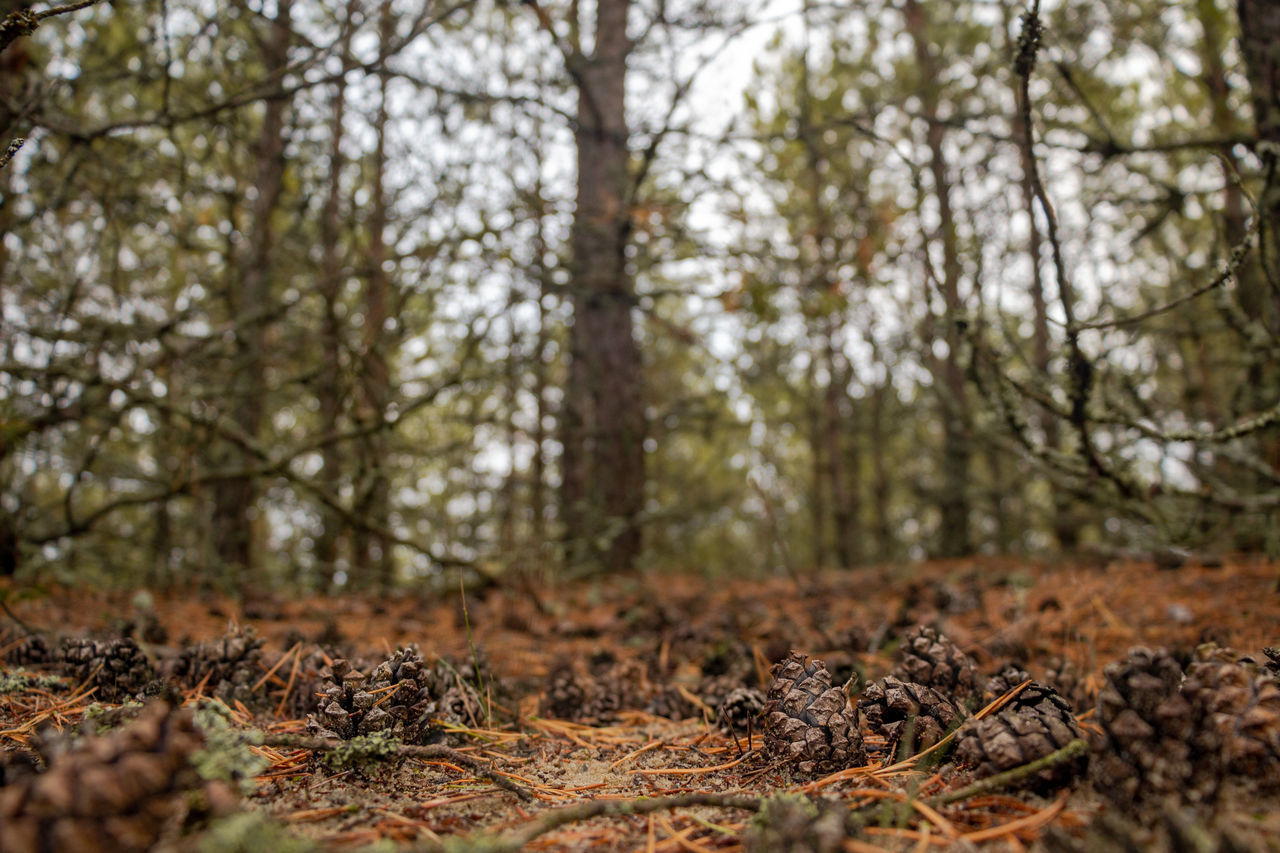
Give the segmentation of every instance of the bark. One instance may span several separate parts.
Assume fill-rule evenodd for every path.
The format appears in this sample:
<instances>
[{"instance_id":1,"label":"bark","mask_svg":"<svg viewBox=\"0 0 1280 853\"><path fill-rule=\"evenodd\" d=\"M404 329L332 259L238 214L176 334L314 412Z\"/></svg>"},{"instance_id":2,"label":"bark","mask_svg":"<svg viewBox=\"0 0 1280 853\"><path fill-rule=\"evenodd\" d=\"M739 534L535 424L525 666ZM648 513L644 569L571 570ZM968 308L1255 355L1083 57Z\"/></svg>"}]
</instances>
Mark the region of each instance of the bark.
<instances>
[{"instance_id":1,"label":"bark","mask_svg":"<svg viewBox=\"0 0 1280 853\"><path fill-rule=\"evenodd\" d=\"M570 331L570 368L561 424L563 446L561 501L571 562L590 570L626 571L632 568L642 543L638 517L643 506L645 420L642 395L641 361L633 329L634 282L624 256L629 237L628 138L625 104L627 60L633 46L625 30L631 0L600 0L595 6L595 44L590 54L571 57L571 73L578 87L577 161L577 204L571 235L573 324Z\"/></svg>"},{"instance_id":2,"label":"bark","mask_svg":"<svg viewBox=\"0 0 1280 853\"><path fill-rule=\"evenodd\" d=\"M1260 200L1263 228L1262 245L1263 267L1270 286L1266 307L1273 312L1275 294L1280 288L1280 156L1280 5L1271 0L1239 0L1237 8L1241 27L1241 45L1250 86L1257 133L1260 144L1258 152L1264 164L1266 181Z\"/></svg>"},{"instance_id":3,"label":"bark","mask_svg":"<svg viewBox=\"0 0 1280 853\"><path fill-rule=\"evenodd\" d=\"M1237 9L1241 27L1241 45L1250 87L1258 141L1257 152L1264 165L1265 182L1259 198L1261 274L1250 278L1241 278L1239 289L1242 307L1248 316L1259 318L1273 341L1280 338L1280 4L1272 0L1239 0ZM1273 360L1260 353L1254 355L1247 381L1256 394L1251 403L1259 408L1276 398L1276 373ZM1263 431L1259 436L1265 461L1273 471L1280 471L1280 435L1274 428Z\"/></svg>"},{"instance_id":4,"label":"bark","mask_svg":"<svg viewBox=\"0 0 1280 853\"><path fill-rule=\"evenodd\" d=\"M343 407L343 384L341 370L342 329L338 314L344 266L340 250L341 177L344 164L342 148L346 110L346 86L340 79L333 92L329 160L329 179L321 222L322 258L320 289L324 313L321 334L321 374L317 395L322 428L330 437L340 432ZM339 553L340 538L343 527L341 520L331 509L321 509L323 530L316 540L316 569L320 581L326 585L332 583ZM339 489L342 460L339 446L333 441L323 447L321 482L327 494L337 496ZM356 1L349 0L339 49L344 68L350 58L349 47Z\"/></svg>"},{"instance_id":5,"label":"bark","mask_svg":"<svg viewBox=\"0 0 1280 853\"><path fill-rule=\"evenodd\" d=\"M247 251L241 257L232 300L236 320L235 339L237 350L232 389L232 420L243 435L254 439L259 432L264 410L266 358L266 315L270 300L271 270L276 241L271 219L283 190L284 162L284 117L287 101L284 95L266 98L263 122L256 146L253 184L257 192L250 214ZM251 476L237 475L218 482L213 494L213 546L227 579L239 588L249 581L254 567L252 510L257 499L258 485ZM292 0L280 0L269 37L263 41L264 61L268 76L281 73L286 66L292 34L291 19ZM223 456L231 468L243 466L249 461L237 447Z\"/></svg>"},{"instance_id":6,"label":"bark","mask_svg":"<svg viewBox=\"0 0 1280 853\"><path fill-rule=\"evenodd\" d=\"M941 516L937 547L939 557L962 556L972 552L969 486L972 453L967 385L959 355L962 338L956 322L963 308L959 292L961 273L955 215L952 206L949 167L944 146L945 126L938 118L938 96L936 84L940 70L929 40L929 22L919 0L906 0L903 8L907 28L912 38L923 85L920 94L923 117L927 123L926 142L929 152L929 169L938 206L939 234L943 256L941 290L945 308L943 339L947 346L947 355L941 362L939 379L942 391L943 443L941 469L943 490L938 502Z\"/></svg>"},{"instance_id":7,"label":"bark","mask_svg":"<svg viewBox=\"0 0 1280 853\"><path fill-rule=\"evenodd\" d=\"M390 379L387 351L391 344L386 328L389 317L389 282L384 266L387 256L384 238L388 214L385 185L388 76L381 72L379 105L374 120L375 146L373 154L372 197L368 222L368 270L364 298L364 341L358 404L358 416L362 425L369 427L361 443L362 481L357 495L356 512L360 516L384 525L389 514L390 487L387 468L386 410L390 399ZM358 586L388 589L394 581L394 568L389 545L378 532L362 527L356 531L353 541L352 570ZM393 37L393 21L389 0L383 0L380 15L380 38L385 46Z\"/></svg>"}]
</instances>

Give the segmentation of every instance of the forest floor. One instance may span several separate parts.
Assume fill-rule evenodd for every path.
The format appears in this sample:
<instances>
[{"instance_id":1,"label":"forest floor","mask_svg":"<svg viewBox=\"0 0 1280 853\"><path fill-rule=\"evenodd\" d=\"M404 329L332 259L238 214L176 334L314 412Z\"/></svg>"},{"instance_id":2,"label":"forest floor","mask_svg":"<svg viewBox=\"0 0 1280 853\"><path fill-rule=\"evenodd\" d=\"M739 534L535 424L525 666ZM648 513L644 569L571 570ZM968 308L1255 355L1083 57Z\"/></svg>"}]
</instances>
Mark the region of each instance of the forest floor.
<instances>
[{"instance_id":1,"label":"forest floor","mask_svg":"<svg viewBox=\"0 0 1280 853\"><path fill-rule=\"evenodd\" d=\"M943 746L912 755L909 742L892 747L863 720L866 765L804 777L764 749L758 719L727 734L706 696L733 678L764 692L771 664L795 649L825 660L837 686L856 674L858 690L894 668L903 636L917 624L939 628L975 661L985 678L1011 661L1064 692L1090 741L1101 735L1092 706L1106 682L1103 669L1137 646L1168 648L1184 664L1207 641L1261 659L1260 649L1280 644L1280 566L1250 558L1167 570L1143 561L1037 566L1005 560L972 560L774 579L674 576L605 579L441 596L278 598L244 605L223 597L0 587L0 712L0 842L9 821L8 850L44 850L48 838L73 838L66 816L99 830L100 849L311 850L389 849L634 851L1027 849L1070 850L1280 850L1280 803L1267 779L1220 779L1210 795L1150 790L1157 783L1141 778L1131 808L1099 795L1087 773L1029 790L1016 772L1003 785L970 787L976 775ZM365 738L353 753L307 718L332 726L318 705L326 668L341 658L365 673L411 644L428 666L445 659L466 700L415 745ZM215 679L239 680L222 691L231 738L218 741L250 775L238 782L180 781L172 766L163 780L134 786L124 752L175 750L175 709L140 713L136 702L96 703L111 687L103 672L147 664L168 677L168 703L208 709ZM115 638L133 635L148 662L118 665L103 651L78 670L48 651L63 637ZM252 628L248 676L199 643L243 634ZM100 801L114 797L135 822L128 827ZM92 741L115 737L114 746L88 755ZM59 762L75 769L50 782ZM35 643L17 621L48 638ZM94 785L130 792L99 796Z\"/></svg>"}]
</instances>

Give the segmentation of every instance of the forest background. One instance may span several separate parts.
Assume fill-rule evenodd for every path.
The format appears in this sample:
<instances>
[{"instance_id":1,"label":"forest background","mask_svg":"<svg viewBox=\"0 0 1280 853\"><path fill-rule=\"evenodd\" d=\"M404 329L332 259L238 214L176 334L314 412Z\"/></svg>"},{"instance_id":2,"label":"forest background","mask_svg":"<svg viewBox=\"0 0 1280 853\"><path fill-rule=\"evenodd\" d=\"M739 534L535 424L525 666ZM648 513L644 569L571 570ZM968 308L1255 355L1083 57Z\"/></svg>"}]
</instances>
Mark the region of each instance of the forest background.
<instances>
[{"instance_id":1,"label":"forest background","mask_svg":"<svg viewBox=\"0 0 1280 853\"><path fill-rule=\"evenodd\" d=\"M0 572L31 578L244 589L384 589L400 582L658 568L779 571L986 553L1280 551L1274 514L1280 501L1280 178L1280 7L1263 0L1151 0L1047 3L1028 30L1022 3L987 0L804 3L631 0L421 3L374 0L83 2L38 11L8 0L0 43L0 234Z\"/></svg>"}]
</instances>

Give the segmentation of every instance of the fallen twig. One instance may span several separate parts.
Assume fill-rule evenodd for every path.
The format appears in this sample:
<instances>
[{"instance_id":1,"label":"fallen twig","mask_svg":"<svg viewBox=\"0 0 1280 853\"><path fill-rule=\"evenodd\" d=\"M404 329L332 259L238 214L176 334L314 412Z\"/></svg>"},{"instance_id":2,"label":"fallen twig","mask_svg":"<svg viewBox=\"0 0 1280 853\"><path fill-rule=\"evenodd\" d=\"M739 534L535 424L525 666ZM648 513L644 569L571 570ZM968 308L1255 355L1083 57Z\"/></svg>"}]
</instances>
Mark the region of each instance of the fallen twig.
<instances>
[{"instance_id":1,"label":"fallen twig","mask_svg":"<svg viewBox=\"0 0 1280 853\"><path fill-rule=\"evenodd\" d=\"M1039 759L977 781L960 789L928 798L926 802L931 806L943 805L1009 787L1043 770L1065 762L1084 754L1088 749L1087 741L1076 739L1059 749Z\"/></svg>"},{"instance_id":2,"label":"fallen twig","mask_svg":"<svg viewBox=\"0 0 1280 853\"><path fill-rule=\"evenodd\" d=\"M397 756L424 759L446 759L477 773L499 787L512 793L523 801L530 802L536 799L531 792L488 764L449 747L441 745L420 745L391 742ZM312 750L334 750L343 745L345 741L295 734L264 735L263 746L298 748Z\"/></svg>"}]
</instances>

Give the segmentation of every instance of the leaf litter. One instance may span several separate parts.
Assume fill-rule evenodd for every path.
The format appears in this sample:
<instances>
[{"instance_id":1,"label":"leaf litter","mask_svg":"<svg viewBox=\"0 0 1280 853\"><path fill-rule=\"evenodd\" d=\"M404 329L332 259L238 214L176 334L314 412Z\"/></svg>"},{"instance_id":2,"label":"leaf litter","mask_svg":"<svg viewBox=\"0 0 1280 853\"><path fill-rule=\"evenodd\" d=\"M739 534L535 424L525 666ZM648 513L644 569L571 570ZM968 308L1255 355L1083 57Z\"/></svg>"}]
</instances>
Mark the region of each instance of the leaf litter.
<instances>
[{"instance_id":1,"label":"leaf litter","mask_svg":"<svg viewBox=\"0 0 1280 853\"><path fill-rule=\"evenodd\" d=\"M518 590L267 599L245 603L204 595L134 595L62 587L8 598L23 624L0 627L0 849L25 850L464 850L791 851L980 849L1280 850L1280 570L1264 560L1237 559L1167 571L1142 561L1036 566L1004 560L959 561L788 578L629 577L550 585L535 598Z\"/></svg>"}]
</instances>

